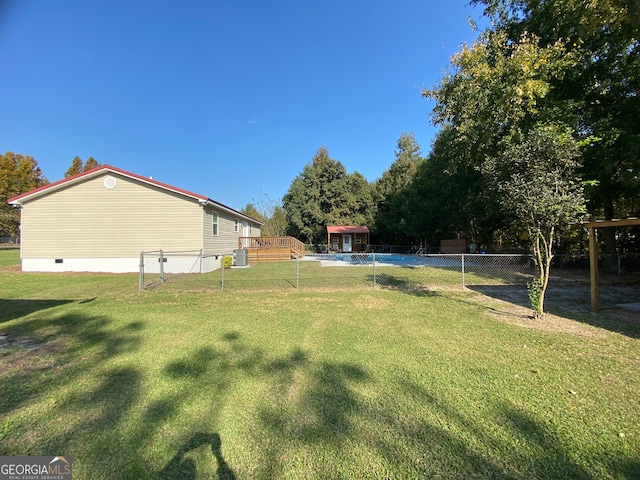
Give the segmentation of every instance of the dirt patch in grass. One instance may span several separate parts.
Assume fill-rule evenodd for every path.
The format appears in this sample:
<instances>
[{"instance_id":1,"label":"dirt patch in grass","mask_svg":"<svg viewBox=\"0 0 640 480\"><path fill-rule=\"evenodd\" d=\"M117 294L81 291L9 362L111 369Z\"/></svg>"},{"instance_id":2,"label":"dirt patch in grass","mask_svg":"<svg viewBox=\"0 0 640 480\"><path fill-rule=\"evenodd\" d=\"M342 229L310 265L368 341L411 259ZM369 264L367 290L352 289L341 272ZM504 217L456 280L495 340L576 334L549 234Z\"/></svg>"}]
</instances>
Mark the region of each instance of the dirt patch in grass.
<instances>
[{"instance_id":1,"label":"dirt patch in grass","mask_svg":"<svg viewBox=\"0 0 640 480\"><path fill-rule=\"evenodd\" d=\"M626 285L608 285L600 291L600 304L606 306L597 314L590 312L590 287L565 282L550 285L545 300L545 316L541 319L534 319L529 304L528 292L526 286L477 286L469 288L480 295L473 297L473 302L487 307L491 316L499 320L529 328L533 328L546 331L571 334L590 337L605 334L601 327L616 330L625 330L625 324L633 330L633 326L640 325L640 312L624 309L625 302L638 298L638 287Z\"/></svg>"},{"instance_id":2,"label":"dirt patch in grass","mask_svg":"<svg viewBox=\"0 0 640 480\"><path fill-rule=\"evenodd\" d=\"M4 266L0 266L0 272L3 273L21 273L21 266L19 265L6 265Z\"/></svg>"},{"instance_id":3,"label":"dirt patch in grass","mask_svg":"<svg viewBox=\"0 0 640 480\"><path fill-rule=\"evenodd\" d=\"M55 366L55 361L53 355L59 351L58 346L56 342L40 342L28 337L14 337L9 334L7 343L0 345L0 377L13 371L28 371L35 368L40 369Z\"/></svg>"}]
</instances>

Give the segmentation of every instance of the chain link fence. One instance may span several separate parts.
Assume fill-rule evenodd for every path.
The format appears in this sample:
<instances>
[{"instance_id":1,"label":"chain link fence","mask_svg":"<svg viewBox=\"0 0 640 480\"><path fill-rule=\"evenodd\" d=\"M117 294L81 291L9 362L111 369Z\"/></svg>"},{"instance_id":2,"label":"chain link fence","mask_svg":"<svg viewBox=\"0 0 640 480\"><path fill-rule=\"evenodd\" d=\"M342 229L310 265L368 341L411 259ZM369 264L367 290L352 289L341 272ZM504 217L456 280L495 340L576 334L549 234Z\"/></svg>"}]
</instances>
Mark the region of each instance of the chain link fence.
<instances>
[{"instance_id":1,"label":"chain link fence","mask_svg":"<svg viewBox=\"0 0 640 480\"><path fill-rule=\"evenodd\" d=\"M206 273L221 269L223 254L208 253L202 250L174 251L167 251L160 250L156 251L140 252L139 277L139 290L150 288L165 282L168 275L183 274Z\"/></svg>"},{"instance_id":2,"label":"chain link fence","mask_svg":"<svg viewBox=\"0 0 640 480\"><path fill-rule=\"evenodd\" d=\"M0 236L0 245L13 246L19 246L20 244L20 238L16 237Z\"/></svg>"},{"instance_id":3,"label":"chain link fence","mask_svg":"<svg viewBox=\"0 0 640 480\"><path fill-rule=\"evenodd\" d=\"M402 289L424 288L436 285L526 285L536 272L530 255L457 254L421 255L374 253L317 254L283 260L282 254L274 254L272 259L268 253L261 253L257 264L239 256L239 250L225 255L196 252L142 252L140 260L140 290L165 282L169 275L181 275L180 283L189 288L199 283L202 287L226 290L241 289L342 288L383 287ZM204 278L189 278L183 273L208 273ZM222 268L226 256L226 268Z\"/></svg>"}]
</instances>

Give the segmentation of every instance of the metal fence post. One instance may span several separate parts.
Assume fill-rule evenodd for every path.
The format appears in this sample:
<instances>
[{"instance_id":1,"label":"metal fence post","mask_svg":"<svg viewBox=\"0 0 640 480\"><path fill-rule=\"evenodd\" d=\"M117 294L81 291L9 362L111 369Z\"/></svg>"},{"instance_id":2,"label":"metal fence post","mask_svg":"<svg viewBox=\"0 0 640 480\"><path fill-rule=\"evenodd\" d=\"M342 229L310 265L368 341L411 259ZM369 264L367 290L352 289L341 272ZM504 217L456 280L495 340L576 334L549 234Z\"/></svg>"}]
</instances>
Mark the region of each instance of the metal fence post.
<instances>
[{"instance_id":1,"label":"metal fence post","mask_svg":"<svg viewBox=\"0 0 640 480\"><path fill-rule=\"evenodd\" d=\"M373 277L373 287L376 287L376 281L375 258L375 252L372 252L372 259Z\"/></svg>"},{"instance_id":2,"label":"metal fence post","mask_svg":"<svg viewBox=\"0 0 640 480\"><path fill-rule=\"evenodd\" d=\"M462 282L462 286L465 286L465 257L464 253L462 254L461 255L461 264Z\"/></svg>"},{"instance_id":3,"label":"metal fence post","mask_svg":"<svg viewBox=\"0 0 640 480\"><path fill-rule=\"evenodd\" d=\"M160 277L161 283L164 283L165 281L164 268L164 258L163 251L161 250L159 251L160 255L159 259L160 267Z\"/></svg>"},{"instance_id":4,"label":"metal fence post","mask_svg":"<svg viewBox=\"0 0 640 480\"><path fill-rule=\"evenodd\" d=\"M299 272L300 260L298 256L296 259L296 289L300 288L299 287Z\"/></svg>"},{"instance_id":5,"label":"metal fence post","mask_svg":"<svg viewBox=\"0 0 640 480\"><path fill-rule=\"evenodd\" d=\"M221 290L224 290L224 278L225 264L224 259L225 261L225 255L222 255L221 258Z\"/></svg>"},{"instance_id":6,"label":"metal fence post","mask_svg":"<svg viewBox=\"0 0 640 480\"><path fill-rule=\"evenodd\" d=\"M203 259L204 261L203 254L203 249L200 249L200 256L199 254L200 260L200 272L202 275L203 271Z\"/></svg>"},{"instance_id":7,"label":"metal fence post","mask_svg":"<svg viewBox=\"0 0 640 480\"><path fill-rule=\"evenodd\" d=\"M139 291L142 291L144 288L144 253L143 250L140 254L139 275Z\"/></svg>"}]
</instances>

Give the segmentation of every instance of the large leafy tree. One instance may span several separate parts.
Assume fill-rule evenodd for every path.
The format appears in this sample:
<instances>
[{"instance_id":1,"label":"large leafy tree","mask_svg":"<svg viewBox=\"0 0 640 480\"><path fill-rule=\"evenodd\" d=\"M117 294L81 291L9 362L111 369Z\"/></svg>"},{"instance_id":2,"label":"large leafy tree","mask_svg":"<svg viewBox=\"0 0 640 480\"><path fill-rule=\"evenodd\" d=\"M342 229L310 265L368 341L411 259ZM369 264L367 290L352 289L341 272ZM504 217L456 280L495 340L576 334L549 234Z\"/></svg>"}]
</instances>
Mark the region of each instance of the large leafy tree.
<instances>
[{"instance_id":1,"label":"large leafy tree","mask_svg":"<svg viewBox=\"0 0 640 480\"><path fill-rule=\"evenodd\" d=\"M480 166L487 156L493 156L506 148L512 140L539 122L550 121L575 124L576 118L567 106L548 99L553 82L561 81L565 74L576 62L568 53L564 42L560 41L544 47L539 45L539 38L534 35L525 33L515 41L510 39L504 31L487 30L472 46L464 46L462 50L451 58L451 70L436 87L424 90L423 95L436 101L432 117L436 124L451 126L454 130L460 161L465 165Z\"/></svg>"},{"instance_id":2,"label":"large leafy tree","mask_svg":"<svg viewBox=\"0 0 640 480\"><path fill-rule=\"evenodd\" d=\"M537 36L539 46L543 48L561 41L573 60L570 68L564 67L562 75L551 80L547 99L575 116L576 132L583 137L595 137L600 139L581 152L582 174L592 187L586 191L590 213L607 218L638 215L640 208L640 123L637 118L640 107L640 3L636 0L551 0L542 2L538 0L472 0L476 4L482 4L498 30L502 31L512 43L526 33ZM606 229L607 249L611 254L615 248L614 229Z\"/></svg>"},{"instance_id":3,"label":"large leafy tree","mask_svg":"<svg viewBox=\"0 0 640 480\"><path fill-rule=\"evenodd\" d=\"M436 87L422 91L425 96L436 101L432 119L442 127L424 171L416 181L420 197L430 199L416 220L423 225L433 224L442 236L455 235L469 235L476 243L488 243L496 231L503 229L508 220L501 211L495 190L486 187L492 180L481 174L484 163L489 159L496 158L513 143L526 136L527 132L537 124L553 121L575 124L575 115L559 101L547 99L554 81L560 80L575 61L561 41L542 47L535 35L525 34L513 42L504 31L488 29L472 46L466 46L452 58L450 70Z\"/></svg>"},{"instance_id":4,"label":"large leafy tree","mask_svg":"<svg viewBox=\"0 0 640 480\"><path fill-rule=\"evenodd\" d=\"M33 157L10 152L6 152L4 155L0 155L0 233L6 233L12 236L17 236L19 232L19 211L6 203L8 199L44 185L48 183L36 161Z\"/></svg>"},{"instance_id":5,"label":"large leafy tree","mask_svg":"<svg viewBox=\"0 0 640 480\"><path fill-rule=\"evenodd\" d=\"M387 243L394 243L407 244L413 236L409 226L413 214L412 207L408 193L419 166L424 161L420 146L416 140L413 132L409 133L404 132L398 140L395 152L395 159L392 164L373 185L373 192L376 208L374 232L379 239Z\"/></svg>"},{"instance_id":6,"label":"large leafy tree","mask_svg":"<svg viewBox=\"0 0 640 480\"><path fill-rule=\"evenodd\" d=\"M562 38L552 42L542 42L540 36L524 31L513 38L505 28L487 29L474 45L465 48L452 59L453 70L436 88L424 90L425 95L436 100L434 120L450 130L450 142L455 145L460 160L451 159L453 169L468 172L470 167L481 173L475 178L476 185L484 185L497 194L486 199L494 202L491 207L511 214L514 222L522 224L529 237L540 277L532 286L532 305L536 314L542 314L553 244L557 233L562 226L582 213L582 192L577 174L579 164L575 159L578 154L575 141L570 134L579 124L580 118L571 101L553 94L556 85L560 85L579 61Z\"/></svg>"},{"instance_id":7,"label":"large leafy tree","mask_svg":"<svg viewBox=\"0 0 640 480\"><path fill-rule=\"evenodd\" d=\"M64 177L67 178L74 175L87 171L100 166L100 165L93 157L89 157L83 164L83 160L80 157L76 156L73 160L71 165L65 173Z\"/></svg>"},{"instance_id":8,"label":"large leafy tree","mask_svg":"<svg viewBox=\"0 0 640 480\"><path fill-rule=\"evenodd\" d=\"M287 233L310 243L318 243L326 239L326 225L337 224L366 225L372 221L373 204L370 185L362 175L356 172L349 174L341 162L331 158L327 147L322 146L317 151L312 160L293 181L283 200L283 206L288 222Z\"/></svg>"}]
</instances>

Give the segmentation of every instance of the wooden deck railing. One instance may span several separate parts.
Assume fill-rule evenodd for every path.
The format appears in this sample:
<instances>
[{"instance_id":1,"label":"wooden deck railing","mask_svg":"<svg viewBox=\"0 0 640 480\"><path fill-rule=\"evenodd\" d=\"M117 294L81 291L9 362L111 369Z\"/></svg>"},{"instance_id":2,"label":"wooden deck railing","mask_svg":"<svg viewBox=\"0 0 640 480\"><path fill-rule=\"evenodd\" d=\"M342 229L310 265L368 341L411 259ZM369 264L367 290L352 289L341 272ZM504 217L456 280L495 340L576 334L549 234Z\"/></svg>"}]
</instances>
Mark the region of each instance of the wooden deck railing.
<instances>
[{"instance_id":1,"label":"wooden deck railing","mask_svg":"<svg viewBox=\"0 0 640 480\"><path fill-rule=\"evenodd\" d=\"M304 243L293 237L287 236L285 237L239 237L238 242L239 249L240 248L264 250L267 254L269 250L280 251L287 250L293 256L300 258L304 257Z\"/></svg>"}]
</instances>

